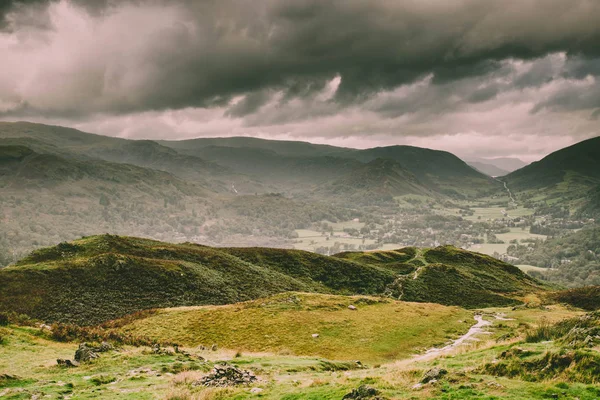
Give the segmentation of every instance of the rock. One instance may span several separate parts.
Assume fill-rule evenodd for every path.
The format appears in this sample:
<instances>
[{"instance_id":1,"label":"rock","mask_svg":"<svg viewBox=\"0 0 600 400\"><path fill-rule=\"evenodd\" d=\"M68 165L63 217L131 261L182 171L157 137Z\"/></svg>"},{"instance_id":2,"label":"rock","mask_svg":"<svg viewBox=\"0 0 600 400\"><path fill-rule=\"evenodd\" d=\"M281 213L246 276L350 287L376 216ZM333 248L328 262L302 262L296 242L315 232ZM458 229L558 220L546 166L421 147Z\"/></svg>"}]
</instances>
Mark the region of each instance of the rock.
<instances>
[{"instance_id":1,"label":"rock","mask_svg":"<svg viewBox=\"0 0 600 400\"><path fill-rule=\"evenodd\" d=\"M161 348L160 344L156 343L152 346L152 352L153 354L166 355L174 355L174 352L170 350L165 348Z\"/></svg>"},{"instance_id":2,"label":"rock","mask_svg":"<svg viewBox=\"0 0 600 400\"><path fill-rule=\"evenodd\" d=\"M21 379L18 376L4 373L2 374L0 374L0 383L10 381L17 380Z\"/></svg>"},{"instance_id":3,"label":"rock","mask_svg":"<svg viewBox=\"0 0 600 400\"><path fill-rule=\"evenodd\" d=\"M57 363L59 366L66 367L77 367L79 366L79 362L66 359L57 359Z\"/></svg>"},{"instance_id":4,"label":"rock","mask_svg":"<svg viewBox=\"0 0 600 400\"><path fill-rule=\"evenodd\" d=\"M348 308L348 309L356 311L354 310L357 310L357 307L353 305L349 305Z\"/></svg>"},{"instance_id":5,"label":"rock","mask_svg":"<svg viewBox=\"0 0 600 400\"><path fill-rule=\"evenodd\" d=\"M413 384L412 389L417 390L421 389L423 386L423 384L422 383L418 383L414 385Z\"/></svg>"},{"instance_id":6,"label":"rock","mask_svg":"<svg viewBox=\"0 0 600 400\"><path fill-rule=\"evenodd\" d=\"M114 350L114 346L107 342L102 342L100 346L93 349L97 352L107 352L113 350Z\"/></svg>"},{"instance_id":7,"label":"rock","mask_svg":"<svg viewBox=\"0 0 600 400\"><path fill-rule=\"evenodd\" d=\"M314 333L313 335L312 333L312 338L318 338L320 335L316 333Z\"/></svg>"},{"instance_id":8,"label":"rock","mask_svg":"<svg viewBox=\"0 0 600 400\"><path fill-rule=\"evenodd\" d=\"M227 364L220 365L216 365L210 373L193 384L196 386L219 387L248 385L258 380L256 377L251 371L243 370Z\"/></svg>"},{"instance_id":9,"label":"rock","mask_svg":"<svg viewBox=\"0 0 600 400\"><path fill-rule=\"evenodd\" d=\"M346 394L342 399L343 400L382 400L382 398L378 396L379 391L372 387L367 385L360 385L357 389L353 389L350 393Z\"/></svg>"},{"instance_id":10,"label":"rock","mask_svg":"<svg viewBox=\"0 0 600 400\"><path fill-rule=\"evenodd\" d=\"M445 375L447 374L447 370L440 368L436 367L427 371L420 382L420 383L425 384L435 380L436 381L440 379Z\"/></svg>"},{"instance_id":11,"label":"rock","mask_svg":"<svg viewBox=\"0 0 600 400\"><path fill-rule=\"evenodd\" d=\"M218 349L218 348L217 344L213 344L211 347L211 351L217 351Z\"/></svg>"},{"instance_id":12,"label":"rock","mask_svg":"<svg viewBox=\"0 0 600 400\"><path fill-rule=\"evenodd\" d=\"M78 362L86 362L90 361L99 357L100 356L96 353L96 349L91 347L86 344L88 343L81 343L76 351L74 356L74 360Z\"/></svg>"},{"instance_id":13,"label":"rock","mask_svg":"<svg viewBox=\"0 0 600 400\"><path fill-rule=\"evenodd\" d=\"M252 393L259 393L263 392L264 389L260 388L253 388L249 391Z\"/></svg>"}]
</instances>

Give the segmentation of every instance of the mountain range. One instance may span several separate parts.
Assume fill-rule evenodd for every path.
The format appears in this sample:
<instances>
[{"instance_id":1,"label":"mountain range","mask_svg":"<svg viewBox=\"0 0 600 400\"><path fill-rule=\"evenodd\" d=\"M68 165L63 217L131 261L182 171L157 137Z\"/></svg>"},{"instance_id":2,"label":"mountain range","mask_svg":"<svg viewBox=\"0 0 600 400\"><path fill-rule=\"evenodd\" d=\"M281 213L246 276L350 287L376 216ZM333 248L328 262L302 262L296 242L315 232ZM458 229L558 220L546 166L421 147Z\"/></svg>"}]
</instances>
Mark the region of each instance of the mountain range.
<instances>
[{"instance_id":1,"label":"mountain range","mask_svg":"<svg viewBox=\"0 0 600 400\"><path fill-rule=\"evenodd\" d=\"M372 214L394 214L399 201L408 197L426 199L430 204L474 201L506 195L505 183L519 199L528 201L530 206L543 205L543 199L550 199L592 216L597 214L600 177L598 173L598 137L556 152L539 161L497 179L478 171L451 153L409 146L388 146L361 150L302 142L268 140L244 137L194 139L182 141L127 140L82 132L74 129L23 122L0 122L0 187L3 225L0 229L0 254L4 243L11 248L15 259L32 249L83 236L106 232L147 237L169 241L192 240L215 244L231 242L240 237L247 243L276 245L279 240L292 237L295 231L323 221L339 222L357 218L369 219ZM495 163L509 169L521 164L519 159L495 159Z\"/></svg>"}]
</instances>

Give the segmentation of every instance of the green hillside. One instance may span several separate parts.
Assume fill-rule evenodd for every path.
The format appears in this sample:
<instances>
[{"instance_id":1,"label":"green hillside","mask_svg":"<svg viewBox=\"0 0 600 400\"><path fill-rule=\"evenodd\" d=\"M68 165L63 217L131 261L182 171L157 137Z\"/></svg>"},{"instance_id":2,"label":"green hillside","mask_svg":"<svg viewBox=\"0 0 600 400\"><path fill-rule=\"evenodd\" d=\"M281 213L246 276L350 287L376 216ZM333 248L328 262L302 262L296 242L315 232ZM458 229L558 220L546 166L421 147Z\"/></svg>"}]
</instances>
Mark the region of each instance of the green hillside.
<instances>
[{"instance_id":1,"label":"green hillside","mask_svg":"<svg viewBox=\"0 0 600 400\"><path fill-rule=\"evenodd\" d=\"M383 295L408 300L470 307L515 304L522 295L543 290L542 286L515 267L484 256L448 247L418 251L411 250L392 252L393 257L399 256L414 268L401 268L382 262L381 255L374 259L353 254L330 257L302 251L264 248L214 248L191 244L178 245L137 238L105 235L89 237L36 251L13 266L0 270L0 311L14 311L50 321L64 321L85 324L98 323L143 309L208 304L225 304L248 300L286 291L300 291L351 295L358 294Z\"/></svg>"},{"instance_id":2,"label":"green hillside","mask_svg":"<svg viewBox=\"0 0 600 400\"><path fill-rule=\"evenodd\" d=\"M552 187L561 184L565 184L586 186L600 183L600 137L595 137L578 143L550 154L539 161L535 162L508 175L504 178L512 188L521 190Z\"/></svg>"},{"instance_id":3,"label":"green hillside","mask_svg":"<svg viewBox=\"0 0 600 400\"><path fill-rule=\"evenodd\" d=\"M247 300L289 290L316 292L354 294L381 294L394 279L394 275L389 271L301 251L279 251L283 267L262 260L262 253L269 260L274 249L249 249L259 259L254 262L248 261L234 250L226 250L190 244L176 245L142 239L106 235L91 237L36 251L15 265L0 270L0 310L22 313L49 321L65 321L86 324L98 323L140 310L150 308L208 304L224 304Z\"/></svg>"}]
</instances>

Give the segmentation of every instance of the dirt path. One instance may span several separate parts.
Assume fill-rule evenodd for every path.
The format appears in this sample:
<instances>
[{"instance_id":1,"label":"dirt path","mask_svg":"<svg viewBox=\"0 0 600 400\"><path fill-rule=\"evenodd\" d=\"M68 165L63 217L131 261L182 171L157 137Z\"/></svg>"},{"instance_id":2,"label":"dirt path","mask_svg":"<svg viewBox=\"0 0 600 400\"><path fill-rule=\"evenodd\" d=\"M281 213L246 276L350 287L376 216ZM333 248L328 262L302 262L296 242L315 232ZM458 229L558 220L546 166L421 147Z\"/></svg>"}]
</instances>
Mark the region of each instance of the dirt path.
<instances>
[{"instance_id":1,"label":"dirt path","mask_svg":"<svg viewBox=\"0 0 600 400\"><path fill-rule=\"evenodd\" d=\"M477 322L463 335L449 344L441 348L432 348L426 351L424 354L413 357L410 361L415 362L428 361L448 353L452 351L466 342L473 339L475 335L479 334L484 332L484 327L491 325L491 322L485 320L482 315L476 314L474 318Z\"/></svg>"}]
</instances>

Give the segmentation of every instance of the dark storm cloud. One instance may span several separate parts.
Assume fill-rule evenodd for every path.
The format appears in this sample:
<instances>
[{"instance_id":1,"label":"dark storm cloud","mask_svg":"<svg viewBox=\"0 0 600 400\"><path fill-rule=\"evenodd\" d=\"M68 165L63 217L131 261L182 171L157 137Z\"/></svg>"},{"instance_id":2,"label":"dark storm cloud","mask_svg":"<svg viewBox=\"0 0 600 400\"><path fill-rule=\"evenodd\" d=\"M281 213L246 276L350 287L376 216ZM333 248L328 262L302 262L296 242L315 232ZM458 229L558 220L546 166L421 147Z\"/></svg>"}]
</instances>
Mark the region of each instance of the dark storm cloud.
<instances>
[{"instance_id":1,"label":"dark storm cloud","mask_svg":"<svg viewBox=\"0 0 600 400\"><path fill-rule=\"evenodd\" d=\"M24 79L32 85L25 88L0 83L0 99L14 105L3 107L6 115L28 112L61 116L86 115L99 112L114 114L193 107L223 107L239 94L249 96L231 107L228 116L241 117L257 111L267 100L266 92L281 92L284 99L312 97L337 75L342 79L333 100L343 106L363 103L377 94L432 76L430 84L441 86L457 81L492 76L502 67L505 60L534 60L552 53L563 52L585 64L570 72L585 71L586 60L600 53L600 2L588 0L531 0L391 1L321 0L263 1L235 0L193 1L99 1L46 2L32 1L3 2L1 9L10 21L10 32L14 39L23 42L9 48L8 57L22 57L23 63L30 61L24 54L48 51L47 64L29 70ZM465 102L480 102L495 98L500 85L483 85L465 97ZM532 71L515 85L539 87L553 77L545 72ZM44 22L34 29L30 23L34 15ZM69 35L79 35L79 42L68 39ZM8 68L19 69L19 60ZM61 51L51 51L54 45ZM555 107L563 103L557 99Z\"/></svg>"}]
</instances>

